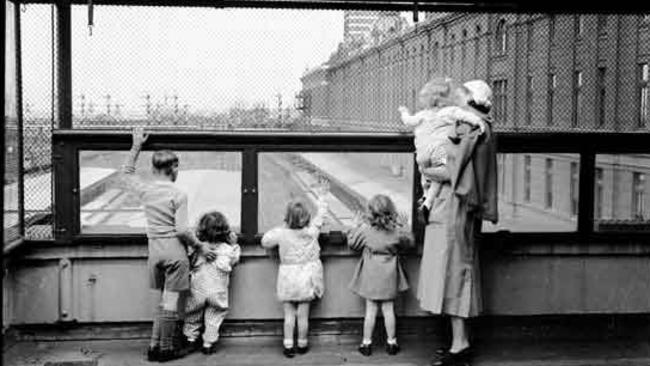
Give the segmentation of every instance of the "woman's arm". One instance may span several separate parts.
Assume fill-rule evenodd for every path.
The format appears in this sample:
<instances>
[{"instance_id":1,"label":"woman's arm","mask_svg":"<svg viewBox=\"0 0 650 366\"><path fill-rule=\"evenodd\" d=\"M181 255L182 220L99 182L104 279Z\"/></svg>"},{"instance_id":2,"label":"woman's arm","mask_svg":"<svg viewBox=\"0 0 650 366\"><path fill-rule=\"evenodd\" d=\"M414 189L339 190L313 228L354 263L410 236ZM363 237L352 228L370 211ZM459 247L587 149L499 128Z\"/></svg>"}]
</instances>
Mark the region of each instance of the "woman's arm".
<instances>
[{"instance_id":1,"label":"woman's arm","mask_svg":"<svg viewBox=\"0 0 650 366\"><path fill-rule=\"evenodd\" d=\"M435 166L431 166L426 168L421 168L421 174L427 178L434 181L439 182L447 182L451 180L450 175L446 165L439 165Z\"/></svg>"}]
</instances>

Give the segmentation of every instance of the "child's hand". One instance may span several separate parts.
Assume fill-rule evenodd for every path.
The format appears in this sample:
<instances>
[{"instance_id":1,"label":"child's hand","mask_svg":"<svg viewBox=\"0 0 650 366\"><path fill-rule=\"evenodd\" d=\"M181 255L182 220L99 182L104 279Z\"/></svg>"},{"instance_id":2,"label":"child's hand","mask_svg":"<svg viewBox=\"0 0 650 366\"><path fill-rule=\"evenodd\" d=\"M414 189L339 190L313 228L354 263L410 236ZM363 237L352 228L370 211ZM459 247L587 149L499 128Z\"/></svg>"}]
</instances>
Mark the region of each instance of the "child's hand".
<instances>
[{"instance_id":1,"label":"child's hand","mask_svg":"<svg viewBox=\"0 0 650 366\"><path fill-rule=\"evenodd\" d=\"M325 178L320 178L317 186L315 190L316 194L317 195L319 199L324 199L329 193L330 189L330 185L329 181Z\"/></svg>"},{"instance_id":2,"label":"child's hand","mask_svg":"<svg viewBox=\"0 0 650 366\"><path fill-rule=\"evenodd\" d=\"M363 214L361 211L356 211L354 216L352 220L352 223L353 227L358 227L362 225L364 223Z\"/></svg>"},{"instance_id":3,"label":"child's hand","mask_svg":"<svg viewBox=\"0 0 650 366\"><path fill-rule=\"evenodd\" d=\"M133 129L132 137L133 141L133 145L136 146L140 147L145 143L148 138L148 135L145 135L144 130L142 127L137 127Z\"/></svg>"},{"instance_id":4,"label":"child's hand","mask_svg":"<svg viewBox=\"0 0 650 366\"><path fill-rule=\"evenodd\" d=\"M403 106L399 106L398 109L398 111L402 114L409 114L409 111L407 107Z\"/></svg>"},{"instance_id":5,"label":"child's hand","mask_svg":"<svg viewBox=\"0 0 650 366\"><path fill-rule=\"evenodd\" d=\"M229 244L233 245L237 244L238 238L237 234L235 232L231 231L230 231L228 236L228 240Z\"/></svg>"},{"instance_id":6,"label":"child's hand","mask_svg":"<svg viewBox=\"0 0 650 366\"><path fill-rule=\"evenodd\" d=\"M408 215L404 212L399 212L397 215L396 222L399 227L403 228L407 227L408 223Z\"/></svg>"}]
</instances>

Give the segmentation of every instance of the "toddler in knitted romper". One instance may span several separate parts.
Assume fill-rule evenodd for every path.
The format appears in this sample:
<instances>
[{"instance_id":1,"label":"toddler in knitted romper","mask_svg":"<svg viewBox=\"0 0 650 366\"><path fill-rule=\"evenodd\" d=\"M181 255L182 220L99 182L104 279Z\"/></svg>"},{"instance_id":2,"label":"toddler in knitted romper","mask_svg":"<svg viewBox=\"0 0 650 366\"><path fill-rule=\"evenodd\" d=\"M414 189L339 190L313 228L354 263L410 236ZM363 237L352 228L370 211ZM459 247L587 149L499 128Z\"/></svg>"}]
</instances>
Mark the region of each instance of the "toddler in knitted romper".
<instances>
[{"instance_id":1,"label":"toddler in knitted romper","mask_svg":"<svg viewBox=\"0 0 650 366\"><path fill-rule=\"evenodd\" d=\"M216 254L216 259L211 262L206 260L205 256L198 253L192 253L191 258L190 289L190 295L186 303L186 316L183 332L192 349L198 349L200 345L198 340L201 326L205 326L202 338L202 350L204 354L210 354L214 352L219 335L219 329L228 312L229 302L228 295L229 277L233 267L240 259L240 251L236 234L231 231L224 215L215 211L203 215L197 228L197 239L207 243L210 251Z\"/></svg>"},{"instance_id":2,"label":"toddler in knitted romper","mask_svg":"<svg viewBox=\"0 0 650 366\"><path fill-rule=\"evenodd\" d=\"M403 124L414 127L414 141L417 164L421 173L423 169L441 167L445 167L447 153L444 145L454 140L454 132L457 121L461 121L477 127L483 131L485 127L481 118L461 106L466 106L467 102L461 97L467 93L464 86L456 84L452 79L448 78L437 77L426 83L419 93L419 102L424 108L412 116L406 107L400 105L399 110ZM421 183L423 188L422 207L426 213L431 208L433 201L438 195L442 186L441 182L434 181L427 178L423 173Z\"/></svg>"}]
</instances>

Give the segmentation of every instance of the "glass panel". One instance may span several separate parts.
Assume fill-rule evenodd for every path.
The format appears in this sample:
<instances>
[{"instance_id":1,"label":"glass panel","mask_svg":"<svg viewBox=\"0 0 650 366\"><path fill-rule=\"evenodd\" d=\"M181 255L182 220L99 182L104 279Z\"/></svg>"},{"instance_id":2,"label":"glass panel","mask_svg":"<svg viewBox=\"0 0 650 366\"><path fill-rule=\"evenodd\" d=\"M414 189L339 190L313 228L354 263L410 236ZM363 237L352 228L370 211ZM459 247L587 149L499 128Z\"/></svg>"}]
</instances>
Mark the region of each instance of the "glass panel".
<instances>
[{"instance_id":1,"label":"glass panel","mask_svg":"<svg viewBox=\"0 0 650 366\"><path fill-rule=\"evenodd\" d=\"M629 154L613 155L603 154L596 156L596 163L594 209L594 229L600 231L629 231L650 230L650 185L648 181L650 177L650 154Z\"/></svg>"},{"instance_id":2,"label":"glass panel","mask_svg":"<svg viewBox=\"0 0 650 366\"><path fill-rule=\"evenodd\" d=\"M500 230L508 230L514 232L558 232L575 231L577 227L577 215L579 188L579 154L546 154L537 153L533 154L498 154L497 158L499 179L499 213L500 219L497 226L484 221L483 232L492 232Z\"/></svg>"},{"instance_id":3,"label":"glass panel","mask_svg":"<svg viewBox=\"0 0 650 366\"><path fill-rule=\"evenodd\" d=\"M4 188L3 239L5 244L17 238L20 233L20 222L18 214L19 197L18 192L18 182L20 178L19 166L18 131L16 74L16 65L15 60L16 54L14 13L16 9L12 2L5 1L6 10L5 17L5 64L4 77L5 81L4 98L4 131L5 135L4 146L5 156L4 167L5 171L4 178Z\"/></svg>"},{"instance_id":4,"label":"glass panel","mask_svg":"<svg viewBox=\"0 0 650 366\"><path fill-rule=\"evenodd\" d=\"M120 178L118 170L125 160L128 152L120 151L81 151L79 156L80 180L81 233L140 233L145 231L145 218L142 205L131 193L125 190ZM176 152L179 158L179 174L175 185L188 195L189 224L194 227L202 214L212 210L220 211L227 217L233 230L239 231L241 206L241 154L236 152L195 151ZM137 175L145 182L151 183L153 177L151 171L151 162L152 152L144 151L137 162Z\"/></svg>"},{"instance_id":5,"label":"glass panel","mask_svg":"<svg viewBox=\"0 0 650 366\"><path fill-rule=\"evenodd\" d=\"M399 212L407 216L411 225L413 178L413 155L408 153L281 153L259 153L259 203L258 226L260 232L264 232L275 226L282 224L287 203L292 199L302 199L314 206L315 199L314 186L323 178L330 181L330 193L327 198L330 219L323 228L324 232L335 230L343 230L351 225L355 212L366 208L369 199L376 194L386 194L393 200Z\"/></svg>"}]
</instances>

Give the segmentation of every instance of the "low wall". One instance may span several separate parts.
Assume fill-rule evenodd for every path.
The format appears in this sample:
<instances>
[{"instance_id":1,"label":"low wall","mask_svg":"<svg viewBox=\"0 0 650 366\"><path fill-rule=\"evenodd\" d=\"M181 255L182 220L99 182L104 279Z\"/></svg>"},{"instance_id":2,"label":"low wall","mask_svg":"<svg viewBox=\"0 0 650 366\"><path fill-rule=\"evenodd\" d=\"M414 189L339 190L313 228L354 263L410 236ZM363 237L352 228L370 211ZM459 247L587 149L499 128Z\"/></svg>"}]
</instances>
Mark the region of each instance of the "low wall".
<instances>
[{"instance_id":1,"label":"low wall","mask_svg":"<svg viewBox=\"0 0 650 366\"><path fill-rule=\"evenodd\" d=\"M594 314L627 314L650 313L650 257L645 249L619 249L594 253L566 250L562 254L556 249L545 252L488 252L482 255L482 277L485 313L491 315ZM51 246L27 248L8 265L8 285L11 290L11 324L51 324L61 320L89 323L150 321L154 296L147 286L146 245L126 244L122 245ZM275 298L277 263L258 247L244 247L241 262L232 273L230 321L255 321L278 320L282 317L281 305ZM311 318L327 320L363 317L363 300L348 290L347 285L358 259L353 253L341 248L324 248L322 258L325 270L325 296L313 304ZM397 316L418 318L429 316L420 310L415 296L418 280L420 255L413 253L404 260L412 288L396 301Z\"/></svg>"}]
</instances>

